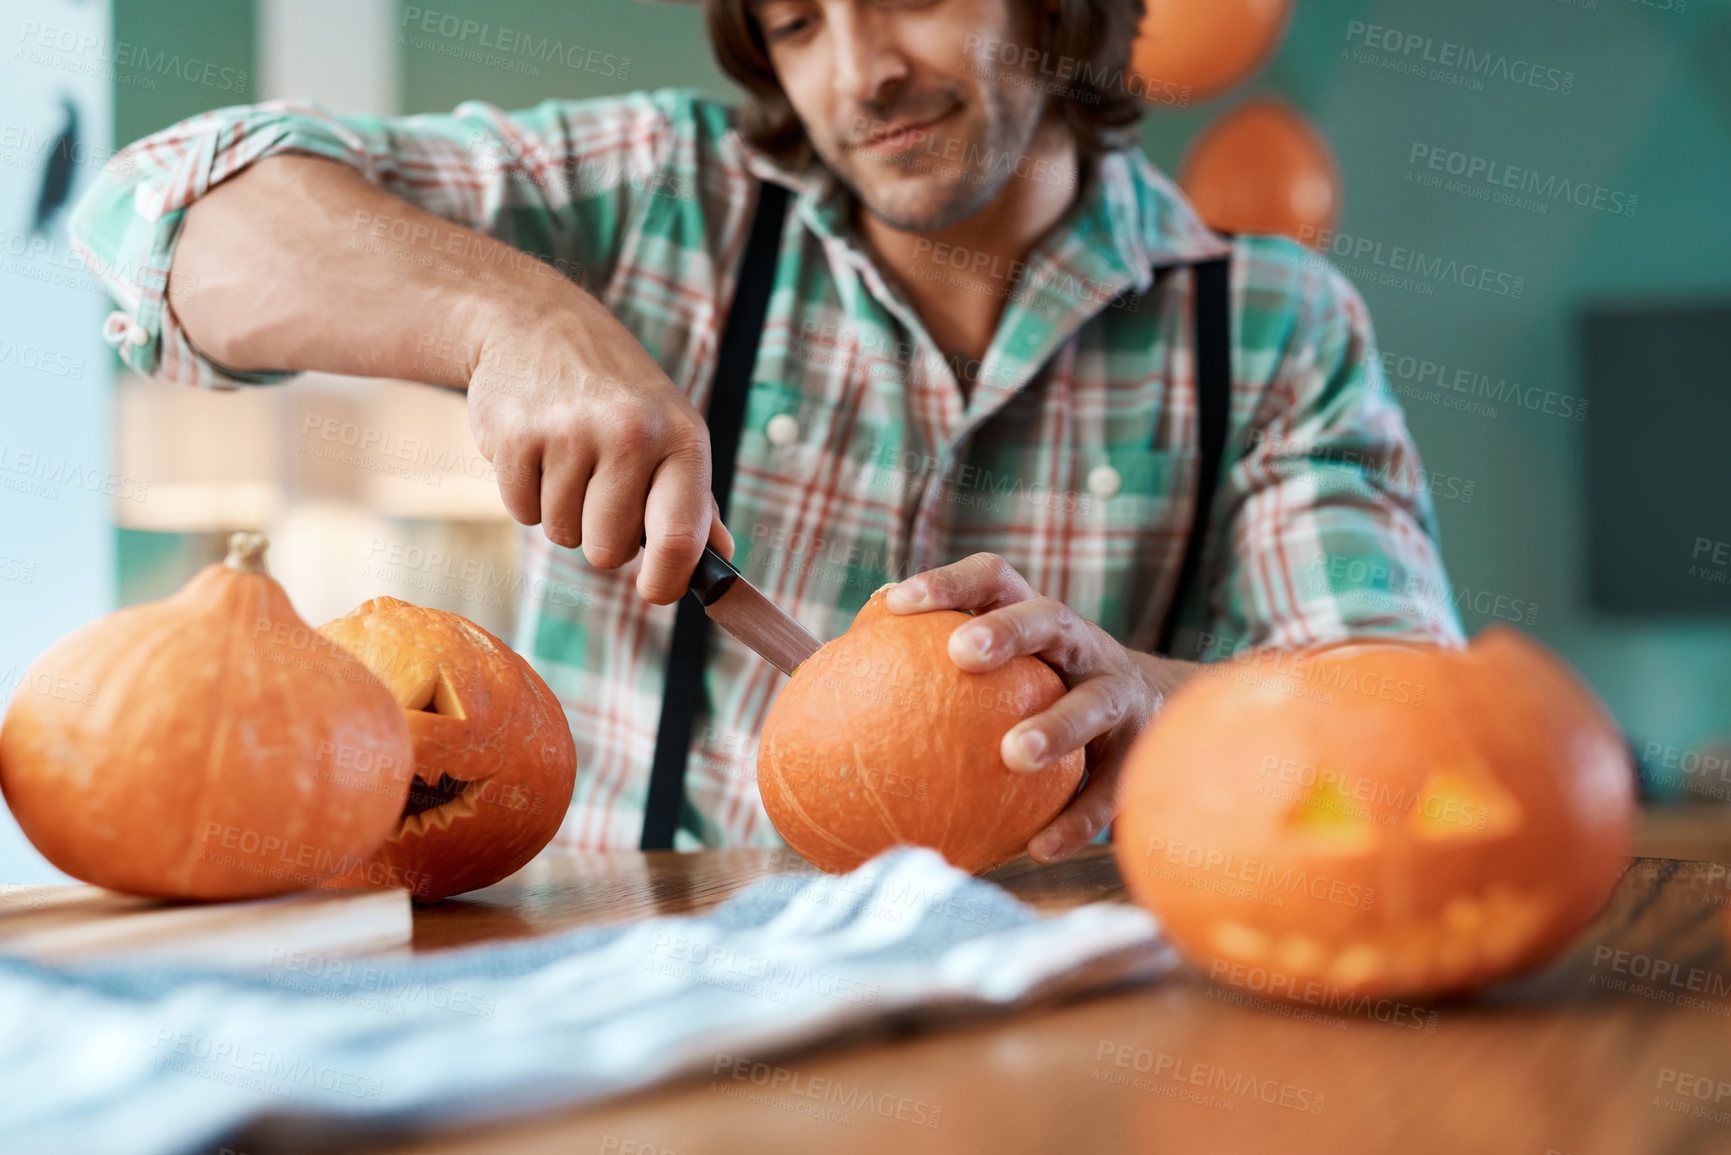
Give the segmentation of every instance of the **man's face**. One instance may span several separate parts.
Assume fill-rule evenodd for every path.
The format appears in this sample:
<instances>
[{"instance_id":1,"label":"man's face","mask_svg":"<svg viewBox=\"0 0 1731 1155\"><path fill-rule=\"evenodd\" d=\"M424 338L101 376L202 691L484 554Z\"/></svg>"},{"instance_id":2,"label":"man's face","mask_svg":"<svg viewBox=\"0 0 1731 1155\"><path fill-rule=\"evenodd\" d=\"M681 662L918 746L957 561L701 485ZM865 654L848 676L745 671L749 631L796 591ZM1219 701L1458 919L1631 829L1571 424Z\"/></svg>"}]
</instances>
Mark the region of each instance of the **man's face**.
<instances>
[{"instance_id":1,"label":"man's face","mask_svg":"<svg viewBox=\"0 0 1731 1155\"><path fill-rule=\"evenodd\" d=\"M1029 0L759 0L754 9L780 82L819 156L878 218L907 232L933 232L965 220L997 197L1030 147L1046 108L1045 97L1024 71L1001 63L1005 45L1029 46L1036 5Z\"/></svg>"}]
</instances>

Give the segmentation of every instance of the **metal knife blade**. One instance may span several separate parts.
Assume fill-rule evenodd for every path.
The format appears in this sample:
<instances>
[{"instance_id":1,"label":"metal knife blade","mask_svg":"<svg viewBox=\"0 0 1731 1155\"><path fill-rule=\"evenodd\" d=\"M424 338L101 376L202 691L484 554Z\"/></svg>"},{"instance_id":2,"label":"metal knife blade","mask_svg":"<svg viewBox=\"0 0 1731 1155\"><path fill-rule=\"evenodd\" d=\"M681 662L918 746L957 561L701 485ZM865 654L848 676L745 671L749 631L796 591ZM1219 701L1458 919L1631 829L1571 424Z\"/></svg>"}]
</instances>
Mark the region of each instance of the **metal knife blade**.
<instances>
[{"instance_id":1,"label":"metal knife blade","mask_svg":"<svg viewBox=\"0 0 1731 1155\"><path fill-rule=\"evenodd\" d=\"M768 661L784 674L791 675L798 665L816 653L823 643L758 590L727 561L706 545L704 554L692 576L689 592L702 603L705 613L722 628Z\"/></svg>"}]
</instances>

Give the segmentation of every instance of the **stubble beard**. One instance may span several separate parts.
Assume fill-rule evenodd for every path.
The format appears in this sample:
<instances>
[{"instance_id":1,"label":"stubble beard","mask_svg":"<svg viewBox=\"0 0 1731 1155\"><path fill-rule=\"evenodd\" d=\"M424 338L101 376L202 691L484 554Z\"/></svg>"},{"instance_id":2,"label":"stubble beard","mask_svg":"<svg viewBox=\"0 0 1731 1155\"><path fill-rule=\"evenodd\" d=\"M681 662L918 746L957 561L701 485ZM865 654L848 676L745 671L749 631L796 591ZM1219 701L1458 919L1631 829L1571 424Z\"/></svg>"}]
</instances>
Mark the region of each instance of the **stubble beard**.
<instances>
[{"instance_id":1,"label":"stubble beard","mask_svg":"<svg viewBox=\"0 0 1731 1155\"><path fill-rule=\"evenodd\" d=\"M861 206L889 226L903 232L918 234L942 231L972 217L1000 196L1016 172L1018 158L1026 156L1045 117L1045 98L1034 91L992 86L979 89L984 111L984 143L966 142L959 161L945 157L940 147L930 152L920 146L892 159L875 158L866 146L848 152L839 158L817 151L841 182L853 193ZM873 166L919 170L922 176L904 198L899 188L873 194L857 174ZM939 188L936 198L930 191Z\"/></svg>"}]
</instances>

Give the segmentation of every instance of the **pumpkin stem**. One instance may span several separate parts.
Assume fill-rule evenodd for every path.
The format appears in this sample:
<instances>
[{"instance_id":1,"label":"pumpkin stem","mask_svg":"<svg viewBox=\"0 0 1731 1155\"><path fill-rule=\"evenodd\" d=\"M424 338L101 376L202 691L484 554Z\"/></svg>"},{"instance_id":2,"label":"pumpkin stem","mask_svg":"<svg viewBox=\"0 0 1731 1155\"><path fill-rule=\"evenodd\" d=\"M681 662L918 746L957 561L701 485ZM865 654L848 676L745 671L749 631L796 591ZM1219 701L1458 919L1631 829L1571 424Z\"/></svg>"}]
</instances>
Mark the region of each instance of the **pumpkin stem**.
<instances>
[{"instance_id":1,"label":"pumpkin stem","mask_svg":"<svg viewBox=\"0 0 1731 1155\"><path fill-rule=\"evenodd\" d=\"M230 568L246 573L268 576L269 572L265 562L265 554L268 548L268 539L262 534L240 531L232 534L229 540L229 551L223 563Z\"/></svg>"}]
</instances>

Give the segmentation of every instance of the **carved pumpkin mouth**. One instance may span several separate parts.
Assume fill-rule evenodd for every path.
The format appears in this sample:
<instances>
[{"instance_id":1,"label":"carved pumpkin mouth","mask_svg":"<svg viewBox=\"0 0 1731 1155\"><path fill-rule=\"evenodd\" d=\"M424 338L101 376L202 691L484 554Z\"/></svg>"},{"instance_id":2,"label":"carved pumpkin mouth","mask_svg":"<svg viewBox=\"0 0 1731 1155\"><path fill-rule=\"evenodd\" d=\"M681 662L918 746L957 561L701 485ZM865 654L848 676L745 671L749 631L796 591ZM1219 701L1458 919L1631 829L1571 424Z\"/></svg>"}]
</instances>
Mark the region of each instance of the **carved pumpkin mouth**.
<instances>
[{"instance_id":1,"label":"carved pumpkin mouth","mask_svg":"<svg viewBox=\"0 0 1731 1155\"><path fill-rule=\"evenodd\" d=\"M427 783L416 768L398 825L389 840L395 841L409 834L424 834L449 827L456 820L473 816L477 811L474 796L490 776L469 780L455 779L441 772L437 783ZM403 708L408 714L424 713L459 719L465 719L465 712L448 675L441 669L432 672L410 695Z\"/></svg>"},{"instance_id":2,"label":"carved pumpkin mouth","mask_svg":"<svg viewBox=\"0 0 1731 1155\"><path fill-rule=\"evenodd\" d=\"M463 781L442 774L436 784L428 784L417 776L413 779L398 827L391 837L394 841L408 834L423 834L448 827L454 821L474 815L477 811L473 795L487 778Z\"/></svg>"}]
</instances>

